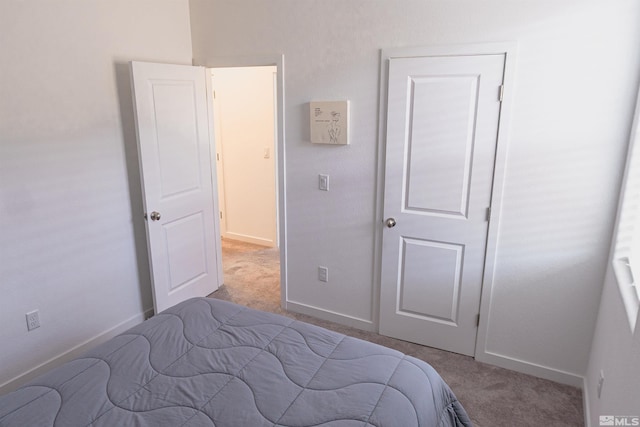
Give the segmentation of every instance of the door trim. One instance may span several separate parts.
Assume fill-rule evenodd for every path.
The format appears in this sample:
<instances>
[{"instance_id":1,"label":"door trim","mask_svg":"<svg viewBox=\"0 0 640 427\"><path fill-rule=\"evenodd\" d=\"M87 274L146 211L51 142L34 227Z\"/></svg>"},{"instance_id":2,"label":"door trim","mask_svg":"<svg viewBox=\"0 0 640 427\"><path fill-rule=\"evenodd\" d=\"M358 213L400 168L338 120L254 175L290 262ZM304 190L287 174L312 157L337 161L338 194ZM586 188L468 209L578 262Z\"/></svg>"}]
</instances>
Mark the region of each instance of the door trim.
<instances>
[{"instance_id":1,"label":"door trim","mask_svg":"<svg viewBox=\"0 0 640 427\"><path fill-rule=\"evenodd\" d=\"M379 331L381 279L383 221L384 205L384 187L386 136L386 121L388 90L388 80L389 60L393 58L401 58L437 56L486 55L505 54L505 65L503 81L504 87L503 99L500 112L491 198L491 213L488 231L480 307L480 318L476 341L475 358L480 361L493 360L486 347L489 319L491 308L495 267L497 256L497 245L500 223L507 157L515 77L515 63L518 46L516 42L465 44L382 49L380 53L380 73L377 170L374 234L374 284L372 303L372 310L377 327Z\"/></svg>"},{"instance_id":2,"label":"door trim","mask_svg":"<svg viewBox=\"0 0 640 427\"><path fill-rule=\"evenodd\" d=\"M205 68L205 79L207 95L208 121L210 153L210 161L212 166L211 175L212 187L214 202L214 228L216 231L216 236L222 236L222 231L220 219L218 213L220 210L220 203L217 178L217 171L218 165L216 161L216 151L215 147L216 141L214 122L213 98L211 95L213 91L213 85L210 74ZM216 247L216 257L218 289L224 282L224 277L222 259L221 239L217 238L215 243Z\"/></svg>"},{"instance_id":3,"label":"door trim","mask_svg":"<svg viewBox=\"0 0 640 427\"><path fill-rule=\"evenodd\" d=\"M277 66L277 86L276 101L277 105L276 134L277 139L275 144L276 150L276 196L277 236L279 245L280 271L281 307L285 309L287 298L287 243L286 198L286 172L284 99L284 54L272 54L274 55L200 58L193 58L193 65L203 66L208 69L215 68L261 66ZM209 77L207 81L211 84Z\"/></svg>"}]
</instances>

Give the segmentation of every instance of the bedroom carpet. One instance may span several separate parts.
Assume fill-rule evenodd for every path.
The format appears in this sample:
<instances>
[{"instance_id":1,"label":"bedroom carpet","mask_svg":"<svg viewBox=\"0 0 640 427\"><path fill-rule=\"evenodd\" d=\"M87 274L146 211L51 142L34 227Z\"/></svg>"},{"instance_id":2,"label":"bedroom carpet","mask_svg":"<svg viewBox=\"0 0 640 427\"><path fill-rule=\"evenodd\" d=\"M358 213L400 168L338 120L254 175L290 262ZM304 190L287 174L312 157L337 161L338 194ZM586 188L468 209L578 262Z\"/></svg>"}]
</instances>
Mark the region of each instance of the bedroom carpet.
<instances>
[{"instance_id":1,"label":"bedroom carpet","mask_svg":"<svg viewBox=\"0 0 640 427\"><path fill-rule=\"evenodd\" d=\"M279 263L278 250L226 239L222 241L222 253L225 285L209 296L262 310L277 313L392 348L425 361L433 366L449 385L465 408L476 427L512 427L516 426L547 427L584 426L581 390L546 380L477 362L472 358L379 335L307 316L284 311L280 308Z\"/></svg>"}]
</instances>

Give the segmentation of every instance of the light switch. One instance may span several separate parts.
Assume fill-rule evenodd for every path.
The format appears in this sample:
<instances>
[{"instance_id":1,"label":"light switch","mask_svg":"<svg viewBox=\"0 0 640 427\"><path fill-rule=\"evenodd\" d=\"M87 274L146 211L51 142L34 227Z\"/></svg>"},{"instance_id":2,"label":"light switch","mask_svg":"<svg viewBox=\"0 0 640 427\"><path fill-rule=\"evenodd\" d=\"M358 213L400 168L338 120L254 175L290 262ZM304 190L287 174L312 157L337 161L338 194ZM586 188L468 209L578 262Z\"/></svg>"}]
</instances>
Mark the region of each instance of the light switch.
<instances>
[{"instance_id":1,"label":"light switch","mask_svg":"<svg viewBox=\"0 0 640 427\"><path fill-rule=\"evenodd\" d=\"M324 174L319 174L319 189L324 191L328 191L329 189L329 176Z\"/></svg>"},{"instance_id":2,"label":"light switch","mask_svg":"<svg viewBox=\"0 0 640 427\"><path fill-rule=\"evenodd\" d=\"M319 266L318 269L318 280L322 282L328 282L328 268L323 266Z\"/></svg>"}]
</instances>

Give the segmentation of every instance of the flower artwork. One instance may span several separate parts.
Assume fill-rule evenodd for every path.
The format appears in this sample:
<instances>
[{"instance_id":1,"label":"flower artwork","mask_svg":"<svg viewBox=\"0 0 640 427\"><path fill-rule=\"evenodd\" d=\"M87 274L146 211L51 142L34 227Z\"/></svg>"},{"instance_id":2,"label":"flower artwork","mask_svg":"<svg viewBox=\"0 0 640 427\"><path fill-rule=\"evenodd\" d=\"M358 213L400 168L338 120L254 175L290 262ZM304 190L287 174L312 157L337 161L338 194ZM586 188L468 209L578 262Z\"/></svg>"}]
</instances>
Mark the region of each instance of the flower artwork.
<instances>
[{"instance_id":1,"label":"flower artwork","mask_svg":"<svg viewBox=\"0 0 640 427\"><path fill-rule=\"evenodd\" d=\"M312 143L338 145L344 145L348 144L348 117L349 109L348 101L326 101L322 102L310 102L310 134Z\"/></svg>"}]
</instances>

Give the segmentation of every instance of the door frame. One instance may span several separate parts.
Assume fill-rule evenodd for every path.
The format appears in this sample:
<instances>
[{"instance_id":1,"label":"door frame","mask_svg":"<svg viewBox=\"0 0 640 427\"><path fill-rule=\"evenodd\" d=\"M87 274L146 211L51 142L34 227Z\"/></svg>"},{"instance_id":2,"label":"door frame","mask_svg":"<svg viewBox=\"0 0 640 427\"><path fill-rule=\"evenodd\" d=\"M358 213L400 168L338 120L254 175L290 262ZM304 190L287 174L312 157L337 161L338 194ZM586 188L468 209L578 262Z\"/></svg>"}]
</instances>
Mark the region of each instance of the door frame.
<instances>
[{"instance_id":1,"label":"door frame","mask_svg":"<svg viewBox=\"0 0 640 427\"><path fill-rule=\"evenodd\" d=\"M284 54L274 54L273 55L253 56L194 58L193 65L207 67L207 81L209 93L212 89L212 84L210 76L210 68L266 66L275 66L277 70L276 109L277 113L276 124L275 158L276 164L276 197L277 237L279 249L280 265L280 277L281 307L285 308L287 297L287 243L286 198L286 175L284 99ZM213 147L212 154L212 161L215 160L215 141L212 140ZM214 126L213 121L213 114L210 114L210 126ZM222 268L220 268L220 283L222 283ZM217 252L221 257L221 248L219 247ZM215 129L211 128L212 136ZM217 214L216 219L219 223L219 218ZM217 201L217 187L215 196Z\"/></svg>"},{"instance_id":2,"label":"door frame","mask_svg":"<svg viewBox=\"0 0 640 427\"><path fill-rule=\"evenodd\" d=\"M505 54L505 62L503 82L504 87L496 145L496 152L491 195L491 207L481 292L479 325L476 337L475 359L484 362L493 363L492 353L488 352L486 346L493 293L494 277L497 255L497 250L506 170L512 108L514 96L516 55L518 47L517 42L463 44L381 49L380 54L380 75L377 168L374 237L374 284L372 306L376 325L379 331L381 279L383 223L384 219L384 202L386 135L389 61L394 58L402 58L434 56L486 55Z\"/></svg>"}]
</instances>

